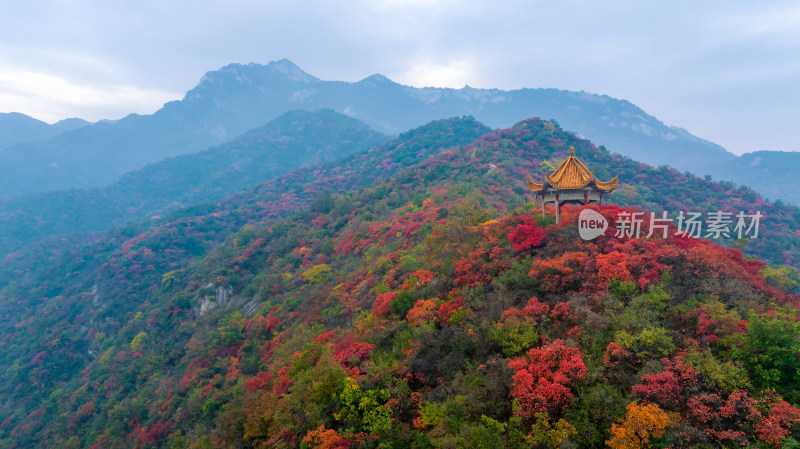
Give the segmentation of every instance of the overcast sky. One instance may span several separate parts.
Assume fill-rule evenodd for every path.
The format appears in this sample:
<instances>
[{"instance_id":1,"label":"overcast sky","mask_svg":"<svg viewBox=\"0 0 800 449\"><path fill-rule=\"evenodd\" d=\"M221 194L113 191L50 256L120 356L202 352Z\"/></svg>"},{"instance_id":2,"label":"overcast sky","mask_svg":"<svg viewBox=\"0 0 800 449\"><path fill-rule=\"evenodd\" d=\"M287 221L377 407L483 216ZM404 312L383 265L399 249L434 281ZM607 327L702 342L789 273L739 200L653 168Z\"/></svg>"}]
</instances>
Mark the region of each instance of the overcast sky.
<instances>
[{"instance_id":1,"label":"overcast sky","mask_svg":"<svg viewBox=\"0 0 800 449\"><path fill-rule=\"evenodd\" d=\"M472 2L464 0L266 1L194 1L0 0L0 112L21 112L49 122L75 116L89 120L116 119L133 112L148 115L193 87L204 73L232 62L268 62L286 57L320 79L355 81L378 72L400 83L416 86L523 88L546 87L593 92L631 101L667 124L682 127L737 154L759 150L800 150L800 2L708 1L502 1Z\"/></svg>"}]
</instances>

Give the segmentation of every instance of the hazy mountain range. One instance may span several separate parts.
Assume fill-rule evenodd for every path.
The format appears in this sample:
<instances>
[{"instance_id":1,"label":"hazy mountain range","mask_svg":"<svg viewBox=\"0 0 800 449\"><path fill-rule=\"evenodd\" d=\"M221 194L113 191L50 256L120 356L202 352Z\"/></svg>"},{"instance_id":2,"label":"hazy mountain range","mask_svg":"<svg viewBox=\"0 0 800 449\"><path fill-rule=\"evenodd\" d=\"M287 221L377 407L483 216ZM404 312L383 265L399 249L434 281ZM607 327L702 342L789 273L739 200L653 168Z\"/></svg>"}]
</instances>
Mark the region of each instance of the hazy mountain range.
<instances>
[{"instance_id":1,"label":"hazy mountain range","mask_svg":"<svg viewBox=\"0 0 800 449\"><path fill-rule=\"evenodd\" d=\"M207 74L181 100L169 102L153 115L131 115L115 122L102 122L77 128L82 122L68 122L74 129L49 138L45 135L22 131L24 127L14 127L3 133L0 156L0 196L20 195L74 188L97 187L112 183L125 173L165 158L203 150L226 141L292 110L329 108L360 120L380 132L392 135L438 118L469 115L492 127L505 127L529 116L556 119L564 129L574 131L615 152L654 165L666 164L681 170L747 185L773 199L800 202L789 170L800 165L800 153L761 152L739 158L717 145L694 136L682 129L668 126L629 102L601 95L552 89L521 89L517 90L479 89L416 88L398 84L381 75L374 75L357 82L324 81L308 74L286 59L266 64L232 64ZM52 132L59 125L47 125Z\"/></svg>"},{"instance_id":2,"label":"hazy mountain range","mask_svg":"<svg viewBox=\"0 0 800 449\"><path fill-rule=\"evenodd\" d=\"M89 122L78 118L71 118L62 120L52 125L23 114L15 112L9 113L0 113L0 149L12 146L21 143L28 142L50 138L62 133L80 128L90 124Z\"/></svg>"},{"instance_id":3,"label":"hazy mountain range","mask_svg":"<svg viewBox=\"0 0 800 449\"><path fill-rule=\"evenodd\" d=\"M389 138L354 119L325 108L317 112L295 111L284 114L261 127L251 130L228 142L200 152L170 158L127 173L109 186L36 193L20 197L0 198L0 253L10 252L25 244L54 235L100 231L132 221L138 221L182 207L213 201L273 178L304 165L339 159L354 152L384 143Z\"/></svg>"}]
</instances>

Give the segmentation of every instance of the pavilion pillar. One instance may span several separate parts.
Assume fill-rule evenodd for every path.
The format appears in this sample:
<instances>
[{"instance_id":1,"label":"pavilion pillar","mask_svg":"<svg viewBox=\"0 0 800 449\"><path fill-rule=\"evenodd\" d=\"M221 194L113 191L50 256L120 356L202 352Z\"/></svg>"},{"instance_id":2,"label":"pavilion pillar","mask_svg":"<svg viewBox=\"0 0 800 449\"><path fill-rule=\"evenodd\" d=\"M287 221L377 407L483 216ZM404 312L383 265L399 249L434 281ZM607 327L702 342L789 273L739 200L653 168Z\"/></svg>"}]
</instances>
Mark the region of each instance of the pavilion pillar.
<instances>
[{"instance_id":1,"label":"pavilion pillar","mask_svg":"<svg viewBox=\"0 0 800 449\"><path fill-rule=\"evenodd\" d=\"M559 195L557 192L555 196L556 198L555 203L555 207L556 223L560 223L560 206Z\"/></svg>"},{"instance_id":2,"label":"pavilion pillar","mask_svg":"<svg viewBox=\"0 0 800 449\"><path fill-rule=\"evenodd\" d=\"M603 196L611 193L616 187L618 183L618 176L606 182L598 180L594 175L574 154L574 148L570 148L570 153L566 160L540 183L535 182L529 179L527 183L529 189L535 194L533 201L535 203L538 195L543 216L547 214L546 204L550 202L554 204L554 217L557 224L561 221L561 204L572 204L585 207L591 204L603 205ZM563 202L560 194L564 194ZM582 202L580 196L583 192Z\"/></svg>"}]
</instances>

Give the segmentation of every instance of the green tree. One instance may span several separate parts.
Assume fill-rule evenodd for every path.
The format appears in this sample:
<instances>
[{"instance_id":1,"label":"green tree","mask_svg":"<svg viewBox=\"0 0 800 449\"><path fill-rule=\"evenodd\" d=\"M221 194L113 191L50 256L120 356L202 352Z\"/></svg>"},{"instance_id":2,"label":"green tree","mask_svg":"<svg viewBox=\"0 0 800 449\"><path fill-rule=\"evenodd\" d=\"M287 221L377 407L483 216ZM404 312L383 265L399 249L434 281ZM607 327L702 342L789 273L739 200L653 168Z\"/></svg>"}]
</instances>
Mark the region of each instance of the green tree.
<instances>
[{"instance_id":1,"label":"green tree","mask_svg":"<svg viewBox=\"0 0 800 449\"><path fill-rule=\"evenodd\" d=\"M620 331L615 334L615 341L629 349L639 357L644 358L656 358L665 357L675 350L675 344L665 328L662 327L646 328L637 334L632 334L626 331Z\"/></svg>"},{"instance_id":2,"label":"green tree","mask_svg":"<svg viewBox=\"0 0 800 449\"><path fill-rule=\"evenodd\" d=\"M782 393L794 401L800 399L800 334L800 324L797 320L797 311L778 308L771 314L760 314L751 312L749 321L748 330L743 336L740 346L734 348L734 354L745 363L755 386L762 388L772 388Z\"/></svg>"},{"instance_id":3,"label":"green tree","mask_svg":"<svg viewBox=\"0 0 800 449\"><path fill-rule=\"evenodd\" d=\"M334 198L332 193L330 189L325 189L318 194L314 200L311 205L311 212L317 212L322 214L326 214L330 212L334 205Z\"/></svg>"},{"instance_id":4,"label":"green tree","mask_svg":"<svg viewBox=\"0 0 800 449\"><path fill-rule=\"evenodd\" d=\"M382 389L362 390L358 384L352 379L348 379L339 397L341 404L340 411L334 415L338 421L345 423L355 432L363 430L372 433L384 434L392 428L390 409L385 405L390 396L388 390Z\"/></svg>"}]
</instances>

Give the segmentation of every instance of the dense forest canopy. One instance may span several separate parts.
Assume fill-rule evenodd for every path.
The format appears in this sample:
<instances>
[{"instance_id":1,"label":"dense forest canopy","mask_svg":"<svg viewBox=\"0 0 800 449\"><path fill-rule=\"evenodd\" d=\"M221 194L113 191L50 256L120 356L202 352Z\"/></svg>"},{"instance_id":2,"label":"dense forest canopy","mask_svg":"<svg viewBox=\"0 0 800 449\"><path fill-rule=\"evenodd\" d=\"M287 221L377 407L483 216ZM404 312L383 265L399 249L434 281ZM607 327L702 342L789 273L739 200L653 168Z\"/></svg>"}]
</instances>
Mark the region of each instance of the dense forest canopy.
<instances>
[{"instance_id":1,"label":"dense forest canopy","mask_svg":"<svg viewBox=\"0 0 800 449\"><path fill-rule=\"evenodd\" d=\"M765 202L752 191L638 163L604 151L546 121L532 119L493 133L471 118L432 122L387 144L335 161L304 168L213 204L184 210L154 221L117 228L95 243L61 252L34 248L6 260L1 269L0 356L6 369L0 376L0 441L4 447L274 448L579 447L796 447L800 436L800 339L798 279L797 209ZM622 179L610 206L590 206L611 223L607 235L586 242L577 235L578 207L566 206L560 224L538 211L524 187L527 176L541 177L568 154L569 146L602 180L617 175ZM633 238L613 236L621 213L667 210L763 211L762 235L747 242L674 237ZM760 254L770 265L745 254Z\"/></svg>"}]
</instances>

